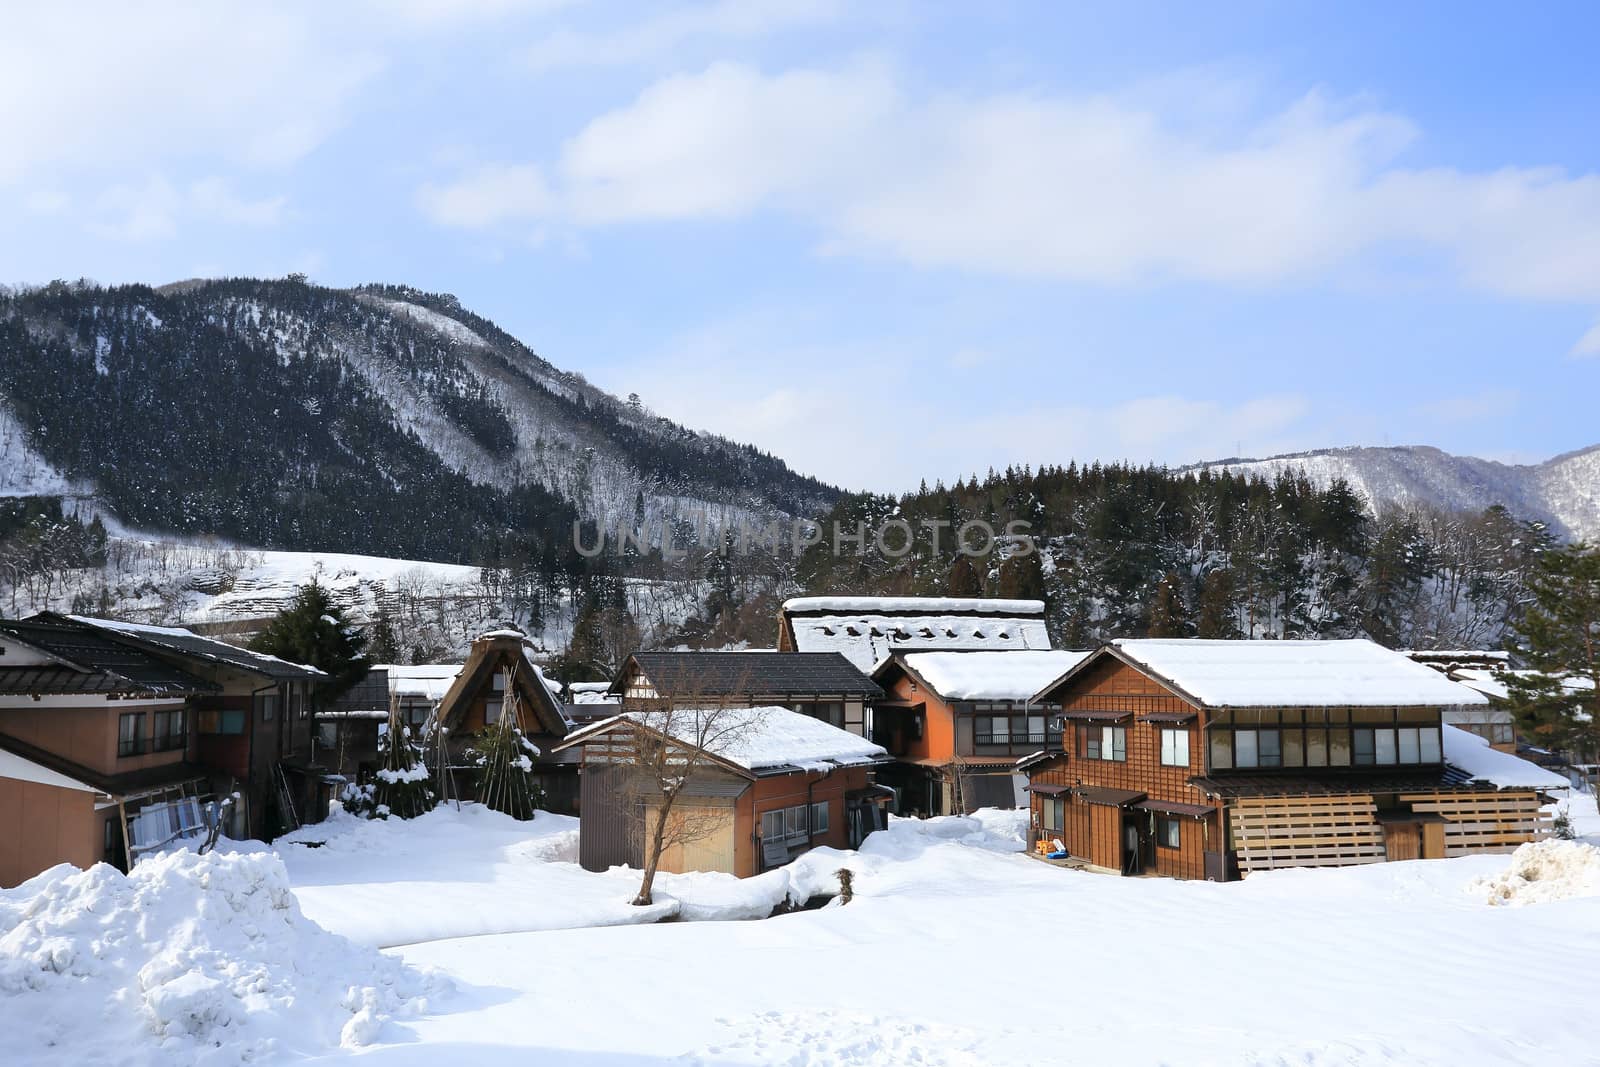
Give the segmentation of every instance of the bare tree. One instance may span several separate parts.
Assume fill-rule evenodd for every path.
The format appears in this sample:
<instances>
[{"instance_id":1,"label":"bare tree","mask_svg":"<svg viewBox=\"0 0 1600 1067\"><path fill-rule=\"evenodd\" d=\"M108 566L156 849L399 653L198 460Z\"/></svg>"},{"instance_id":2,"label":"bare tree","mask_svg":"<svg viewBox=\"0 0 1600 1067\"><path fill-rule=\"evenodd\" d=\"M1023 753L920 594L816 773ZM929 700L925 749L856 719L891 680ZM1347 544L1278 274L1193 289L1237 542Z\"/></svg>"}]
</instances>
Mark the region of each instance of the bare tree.
<instances>
[{"instance_id":1,"label":"bare tree","mask_svg":"<svg viewBox=\"0 0 1600 1067\"><path fill-rule=\"evenodd\" d=\"M664 700L652 708L627 712L629 721L611 752L611 758L629 769L618 796L643 853L643 879L633 904L641 906L653 904L653 883L665 851L704 840L719 830L733 814L729 808L710 808L680 802L694 778L714 768L721 758L736 752L759 731L767 710L718 706L685 708Z\"/></svg>"}]
</instances>

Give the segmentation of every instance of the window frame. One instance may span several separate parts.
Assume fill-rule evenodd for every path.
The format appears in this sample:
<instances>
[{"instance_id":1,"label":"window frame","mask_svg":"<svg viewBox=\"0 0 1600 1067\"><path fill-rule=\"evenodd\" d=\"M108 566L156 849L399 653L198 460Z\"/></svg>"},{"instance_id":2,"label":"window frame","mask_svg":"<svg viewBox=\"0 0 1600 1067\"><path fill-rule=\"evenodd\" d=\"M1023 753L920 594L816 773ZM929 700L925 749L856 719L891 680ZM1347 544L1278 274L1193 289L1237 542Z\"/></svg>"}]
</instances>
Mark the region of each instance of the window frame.
<instances>
[{"instance_id":1,"label":"window frame","mask_svg":"<svg viewBox=\"0 0 1600 1067\"><path fill-rule=\"evenodd\" d=\"M1189 767L1191 763L1190 729L1186 726L1162 726L1159 731L1160 735L1160 765L1171 767ZM1180 746L1182 750L1181 759L1178 750Z\"/></svg>"},{"instance_id":2,"label":"window frame","mask_svg":"<svg viewBox=\"0 0 1600 1067\"><path fill-rule=\"evenodd\" d=\"M1182 849L1182 820L1177 816L1157 813L1155 840L1158 848L1175 851ZM1169 836L1173 839L1168 841Z\"/></svg>"},{"instance_id":3,"label":"window frame","mask_svg":"<svg viewBox=\"0 0 1600 1067\"><path fill-rule=\"evenodd\" d=\"M145 729L144 719L147 712L141 711L120 712L118 720L117 751L117 758L130 758L143 755L150 751L150 738ZM132 730L127 729L131 724Z\"/></svg>"}]
</instances>

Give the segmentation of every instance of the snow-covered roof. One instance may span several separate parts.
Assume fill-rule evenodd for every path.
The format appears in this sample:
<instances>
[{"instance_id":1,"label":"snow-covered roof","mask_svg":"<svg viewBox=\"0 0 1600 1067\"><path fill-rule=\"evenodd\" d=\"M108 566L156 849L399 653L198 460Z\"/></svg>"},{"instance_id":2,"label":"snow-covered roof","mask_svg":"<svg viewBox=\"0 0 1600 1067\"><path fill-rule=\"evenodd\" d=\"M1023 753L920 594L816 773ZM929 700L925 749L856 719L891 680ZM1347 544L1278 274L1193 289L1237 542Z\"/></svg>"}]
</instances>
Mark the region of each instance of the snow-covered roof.
<instances>
[{"instance_id":1,"label":"snow-covered roof","mask_svg":"<svg viewBox=\"0 0 1600 1067\"><path fill-rule=\"evenodd\" d=\"M888 757L885 748L826 722L779 706L749 708L685 709L628 712L569 734L563 747L582 742L629 720L693 746L703 733L714 735L706 750L726 762L756 774L787 769L823 771L836 767L880 763ZM707 727L701 716L716 715L716 721Z\"/></svg>"},{"instance_id":2,"label":"snow-covered roof","mask_svg":"<svg viewBox=\"0 0 1600 1067\"><path fill-rule=\"evenodd\" d=\"M917 613L922 614L967 613L1002 615L1043 615L1044 602L1040 600L1016 599L938 597L814 596L788 599L781 606L785 613L818 612L845 613Z\"/></svg>"},{"instance_id":3,"label":"snow-covered roof","mask_svg":"<svg viewBox=\"0 0 1600 1067\"><path fill-rule=\"evenodd\" d=\"M158 626L72 615L68 619L74 622L135 637L169 650L277 677L326 677L325 672L313 666L301 664L197 634L187 628Z\"/></svg>"},{"instance_id":4,"label":"snow-covered roof","mask_svg":"<svg viewBox=\"0 0 1600 1067\"><path fill-rule=\"evenodd\" d=\"M435 701L442 699L462 669L462 664L427 664L423 665L385 665L390 693L397 696L411 697Z\"/></svg>"},{"instance_id":5,"label":"snow-covered roof","mask_svg":"<svg viewBox=\"0 0 1600 1067\"><path fill-rule=\"evenodd\" d=\"M1015 649L1000 651L952 651L908 653L902 656L903 663L919 676L943 698L953 700L1025 701L1088 656L1087 652Z\"/></svg>"},{"instance_id":6,"label":"snow-covered roof","mask_svg":"<svg viewBox=\"0 0 1600 1067\"><path fill-rule=\"evenodd\" d=\"M1399 653L1365 640L1300 641L1278 640L1119 639L1111 643L1116 652L1208 707L1415 706L1452 707L1487 704L1486 697Z\"/></svg>"},{"instance_id":7,"label":"snow-covered roof","mask_svg":"<svg viewBox=\"0 0 1600 1067\"><path fill-rule=\"evenodd\" d=\"M1447 676L1459 683L1498 701L1506 701L1509 697L1507 682L1508 677L1533 675L1536 671L1496 670L1477 668L1452 668ZM1578 675L1572 675L1565 678L1562 684L1565 691L1575 694L1587 693L1593 686L1592 680Z\"/></svg>"},{"instance_id":8,"label":"snow-covered roof","mask_svg":"<svg viewBox=\"0 0 1600 1067\"><path fill-rule=\"evenodd\" d=\"M863 672L870 672L886 655L899 650L998 650L1021 649L1046 650L1051 648L1041 601L934 597L804 597L786 601L783 608L798 652L840 652Z\"/></svg>"},{"instance_id":9,"label":"snow-covered roof","mask_svg":"<svg viewBox=\"0 0 1600 1067\"><path fill-rule=\"evenodd\" d=\"M1546 791L1570 789L1570 783L1566 778L1515 755L1494 749L1484 737L1446 724L1443 728L1443 754L1447 763L1471 775L1475 779L1486 781L1502 788L1532 788Z\"/></svg>"}]
</instances>

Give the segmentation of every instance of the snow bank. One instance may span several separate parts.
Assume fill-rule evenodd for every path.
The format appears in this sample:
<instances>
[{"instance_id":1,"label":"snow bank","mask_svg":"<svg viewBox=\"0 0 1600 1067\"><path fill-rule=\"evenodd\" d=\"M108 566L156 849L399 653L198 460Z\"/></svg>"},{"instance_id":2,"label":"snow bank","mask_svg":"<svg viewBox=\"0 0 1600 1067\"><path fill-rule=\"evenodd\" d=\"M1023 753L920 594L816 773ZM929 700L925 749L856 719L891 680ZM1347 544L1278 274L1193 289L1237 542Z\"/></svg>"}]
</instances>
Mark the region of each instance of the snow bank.
<instances>
[{"instance_id":1,"label":"snow bank","mask_svg":"<svg viewBox=\"0 0 1600 1067\"><path fill-rule=\"evenodd\" d=\"M6 1058L46 1058L70 1049L72 1060L132 1063L234 1063L369 1043L380 1036L387 1020L425 1012L429 995L449 989L447 981L333 935L301 915L282 863L274 854L176 852L145 860L128 877L102 863L85 872L62 864L12 890L0 891L0 1032L6 1033Z\"/></svg>"},{"instance_id":2,"label":"snow bank","mask_svg":"<svg viewBox=\"0 0 1600 1067\"><path fill-rule=\"evenodd\" d=\"M1470 891L1483 894L1490 905L1517 906L1600 895L1600 848L1574 841L1545 840L1521 845L1512 855L1509 867L1497 875L1477 879L1469 885Z\"/></svg>"}]
</instances>

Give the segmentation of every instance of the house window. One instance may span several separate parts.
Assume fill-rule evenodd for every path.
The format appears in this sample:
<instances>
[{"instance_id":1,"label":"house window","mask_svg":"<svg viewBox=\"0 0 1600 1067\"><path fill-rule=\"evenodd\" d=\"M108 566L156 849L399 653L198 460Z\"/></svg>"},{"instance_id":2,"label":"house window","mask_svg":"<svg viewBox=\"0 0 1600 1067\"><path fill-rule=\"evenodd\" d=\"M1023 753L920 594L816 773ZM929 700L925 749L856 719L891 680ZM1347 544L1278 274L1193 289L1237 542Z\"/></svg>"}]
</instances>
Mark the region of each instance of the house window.
<instances>
[{"instance_id":1,"label":"house window","mask_svg":"<svg viewBox=\"0 0 1600 1067\"><path fill-rule=\"evenodd\" d=\"M784 838L785 813L783 808L762 813L761 835L763 839L769 841Z\"/></svg>"},{"instance_id":2,"label":"house window","mask_svg":"<svg viewBox=\"0 0 1600 1067\"><path fill-rule=\"evenodd\" d=\"M790 841L806 838L808 829L807 807L803 805L789 807L785 809L785 838Z\"/></svg>"},{"instance_id":3,"label":"house window","mask_svg":"<svg viewBox=\"0 0 1600 1067\"><path fill-rule=\"evenodd\" d=\"M1100 753L1099 758L1103 760L1126 761L1126 728L1119 726L1104 726L1099 728L1100 736L1099 749Z\"/></svg>"},{"instance_id":4,"label":"house window","mask_svg":"<svg viewBox=\"0 0 1600 1067\"><path fill-rule=\"evenodd\" d=\"M1490 728L1489 739L1492 744L1512 744L1514 740L1513 727L1509 724L1492 724Z\"/></svg>"},{"instance_id":5,"label":"house window","mask_svg":"<svg viewBox=\"0 0 1600 1067\"><path fill-rule=\"evenodd\" d=\"M1233 735L1234 753L1234 766L1240 768L1253 768L1259 766L1259 758L1257 746L1257 730L1235 730Z\"/></svg>"},{"instance_id":6,"label":"house window","mask_svg":"<svg viewBox=\"0 0 1600 1067\"><path fill-rule=\"evenodd\" d=\"M1052 749L1060 747L1063 735L1064 719L1058 715L1051 715L1046 717L1046 746Z\"/></svg>"},{"instance_id":7,"label":"house window","mask_svg":"<svg viewBox=\"0 0 1600 1067\"><path fill-rule=\"evenodd\" d=\"M200 734L215 735L242 735L245 731L245 712L241 709L204 709L198 712L197 727Z\"/></svg>"},{"instance_id":8,"label":"house window","mask_svg":"<svg viewBox=\"0 0 1600 1067\"><path fill-rule=\"evenodd\" d=\"M1397 741L1395 729L1375 729L1373 733L1374 740L1375 762L1380 765L1394 765L1397 761Z\"/></svg>"},{"instance_id":9,"label":"house window","mask_svg":"<svg viewBox=\"0 0 1600 1067\"><path fill-rule=\"evenodd\" d=\"M1031 715L1026 717L1027 739L1027 744L1044 744L1046 740L1046 718L1042 715L1035 716Z\"/></svg>"},{"instance_id":10,"label":"house window","mask_svg":"<svg viewBox=\"0 0 1600 1067\"><path fill-rule=\"evenodd\" d=\"M486 725L492 725L496 723L500 720L502 709L502 700L498 698L491 698L486 700L484 717Z\"/></svg>"},{"instance_id":11,"label":"house window","mask_svg":"<svg viewBox=\"0 0 1600 1067\"><path fill-rule=\"evenodd\" d=\"M811 806L811 833L815 834L826 833L829 829L829 802L815 802Z\"/></svg>"},{"instance_id":12,"label":"house window","mask_svg":"<svg viewBox=\"0 0 1600 1067\"><path fill-rule=\"evenodd\" d=\"M1052 833L1059 833L1063 827L1064 819L1064 801L1059 797L1044 797L1041 801L1041 826L1044 831Z\"/></svg>"},{"instance_id":13,"label":"house window","mask_svg":"<svg viewBox=\"0 0 1600 1067\"><path fill-rule=\"evenodd\" d=\"M812 702L796 703L793 709L797 712L830 724L840 728L844 728L844 707L842 702L824 702Z\"/></svg>"},{"instance_id":14,"label":"house window","mask_svg":"<svg viewBox=\"0 0 1600 1067\"><path fill-rule=\"evenodd\" d=\"M277 709L277 694L269 694L256 697L260 713L260 719L264 722L269 722L275 720Z\"/></svg>"},{"instance_id":15,"label":"house window","mask_svg":"<svg viewBox=\"0 0 1600 1067\"><path fill-rule=\"evenodd\" d=\"M1439 728L1421 728L1419 735L1419 762L1428 763L1438 763L1442 760ZM1505 726L1507 743L1510 739L1511 726Z\"/></svg>"},{"instance_id":16,"label":"house window","mask_svg":"<svg viewBox=\"0 0 1600 1067\"><path fill-rule=\"evenodd\" d=\"M1210 748L1211 766L1213 770L1223 770L1230 769L1234 766L1233 755L1234 748L1232 731L1224 729L1217 729L1212 732L1210 740Z\"/></svg>"},{"instance_id":17,"label":"house window","mask_svg":"<svg viewBox=\"0 0 1600 1067\"><path fill-rule=\"evenodd\" d=\"M1189 731L1184 728L1162 728L1161 733L1161 764L1168 766L1188 767L1189 763Z\"/></svg>"},{"instance_id":18,"label":"house window","mask_svg":"<svg viewBox=\"0 0 1600 1067\"><path fill-rule=\"evenodd\" d=\"M155 735L153 747L155 751L167 751L184 748L186 742L185 729L185 711L180 710L154 712Z\"/></svg>"},{"instance_id":19,"label":"house window","mask_svg":"<svg viewBox=\"0 0 1600 1067\"><path fill-rule=\"evenodd\" d=\"M1371 765L1375 764L1375 745L1374 730L1364 728L1351 731L1352 745L1352 761L1356 766Z\"/></svg>"},{"instance_id":20,"label":"house window","mask_svg":"<svg viewBox=\"0 0 1600 1067\"><path fill-rule=\"evenodd\" d=\"M1010 719L1006 716L981 715L975 719L975 743L981 745L1008 745L1010 741Z\"/></svg>"},{"instance_id":21,"label":"house window","mask_svg":"<svg viewBox=\"0 0 1600 1067\"><path fill-rule=\"evenodd\" d=\"M124 713L119 716L118 757L125 757L139 755L146 751L144 731L144 713Z\"/></svg>"},{"instance_id":22,"label":"house window","mask_svg":"<svg viewBox=\"0 0 1600 1067\"><path fill-rule=\"evenodd\" d=\"M1420 762L1420 752L1419 729L1415 727L1401 727L1396 731L1398 744L1398 758L1400 763L1415 763Z\"/></svg>"},{"instance_id":23,"label":"house window","mask_svg":"<svg viewBox=\"0 0 1600 1067\"><path fill-rule=\"evenodd\" d=\"M295 686L289 690L290 706L292 717L298 720L305 720L309 714L310 703L306 698L307 694L302 686Z\"/></svg>"},{"instance_id":24,"label":"house window","mask_svg":"<svg viewBox=\"0 0 1600 1067\"><path fill-rule=\"evenodd\" d=\"M497 670L494 674L492 680L492 688L494 692L503 693L506 688L506 673L502 670Z\"/></svg>"},{"instance_id":25,"label":"house window","mask_svg":"<svg viewBox=\"0 0 1600 1067\"><path fill-rule=\"evenodd\" d=\"M1181 849L1181 823L1178 818L1169 816L1157 816L1156 840L1159 847L1170 849Z\"/></svg>"}]
</instances>

